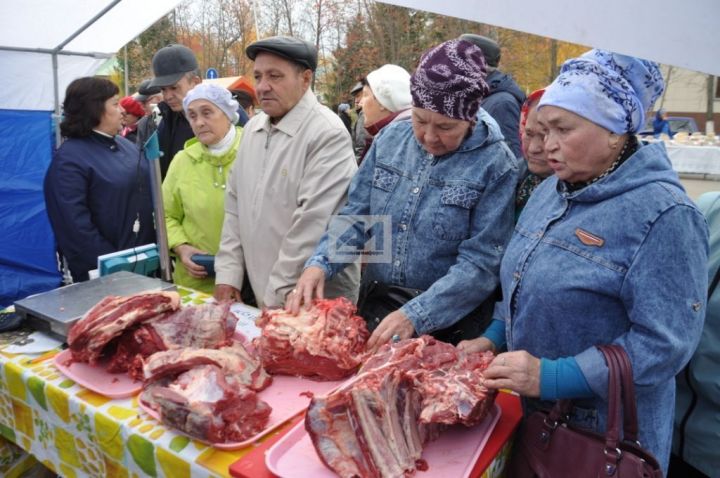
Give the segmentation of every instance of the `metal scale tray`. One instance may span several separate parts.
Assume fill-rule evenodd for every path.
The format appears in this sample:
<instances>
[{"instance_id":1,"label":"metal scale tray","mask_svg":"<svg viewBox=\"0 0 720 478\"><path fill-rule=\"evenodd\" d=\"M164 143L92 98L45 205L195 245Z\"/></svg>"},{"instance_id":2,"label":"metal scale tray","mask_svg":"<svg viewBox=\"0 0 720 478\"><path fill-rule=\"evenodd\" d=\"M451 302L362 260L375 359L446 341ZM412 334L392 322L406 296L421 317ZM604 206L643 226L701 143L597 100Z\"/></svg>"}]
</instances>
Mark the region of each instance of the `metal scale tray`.
<instances>
[{"instance_id":1,"label":"metal scale tray","mask_svg":"<svg viewBox=\"0 0 720 478\"><path fill-rule=\"evenodd\" d=\"M90 309L108 295L124 296L146 291L175 290L175 285L164 281L124 271L119 272L88 281L69 285L47 292L37 294L15 302L15 310L25 316L27 325L63 340L67 337L70 327Z\"/></svg>"}]
</instances>

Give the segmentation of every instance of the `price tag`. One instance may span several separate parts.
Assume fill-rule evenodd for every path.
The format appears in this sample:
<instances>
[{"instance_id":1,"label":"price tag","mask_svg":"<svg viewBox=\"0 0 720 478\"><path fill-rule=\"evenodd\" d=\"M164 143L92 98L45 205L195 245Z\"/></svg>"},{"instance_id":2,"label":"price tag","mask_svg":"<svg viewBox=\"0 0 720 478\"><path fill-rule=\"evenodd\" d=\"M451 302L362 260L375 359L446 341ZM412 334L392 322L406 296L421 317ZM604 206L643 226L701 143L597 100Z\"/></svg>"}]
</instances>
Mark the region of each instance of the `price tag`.
<instances>
[{"instance_id":1,"label":"price tag","mask_svg":"<svg viewBox=\"0 0 720 478\"><path fill-rule=\"evenodd\" d=\"M255 319L260 315L260 310L241 303L234 303L229 310L239 319L236 326L236 332L243 336L249 341L261 335L261 329L255 325Z\"/></svg>"}]
</instances>

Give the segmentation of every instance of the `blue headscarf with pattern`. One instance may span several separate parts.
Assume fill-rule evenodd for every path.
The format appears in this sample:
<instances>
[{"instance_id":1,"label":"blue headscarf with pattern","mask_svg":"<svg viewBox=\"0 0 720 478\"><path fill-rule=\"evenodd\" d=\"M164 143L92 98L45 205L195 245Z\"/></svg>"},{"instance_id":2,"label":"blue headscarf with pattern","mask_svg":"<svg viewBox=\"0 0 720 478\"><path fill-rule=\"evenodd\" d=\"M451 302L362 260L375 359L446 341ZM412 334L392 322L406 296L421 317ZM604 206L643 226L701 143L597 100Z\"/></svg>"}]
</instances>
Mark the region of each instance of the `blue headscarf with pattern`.
<instances>
[{"instance_id":1,"label":"blue headscarf with pattern","mask_svg":"<svg viewBox=\"0 0 720 478\"><path fill-rule=\"evenodd\" d=\"M664 90L664 82L657 63L598 49L594 49L577 58L566 61L563 65L560 74L548 88L539 103L538 108L548 105L559 107L572 112L616 134L635 133L644 127L646 113Z\"/></svg>"}]
</instances>

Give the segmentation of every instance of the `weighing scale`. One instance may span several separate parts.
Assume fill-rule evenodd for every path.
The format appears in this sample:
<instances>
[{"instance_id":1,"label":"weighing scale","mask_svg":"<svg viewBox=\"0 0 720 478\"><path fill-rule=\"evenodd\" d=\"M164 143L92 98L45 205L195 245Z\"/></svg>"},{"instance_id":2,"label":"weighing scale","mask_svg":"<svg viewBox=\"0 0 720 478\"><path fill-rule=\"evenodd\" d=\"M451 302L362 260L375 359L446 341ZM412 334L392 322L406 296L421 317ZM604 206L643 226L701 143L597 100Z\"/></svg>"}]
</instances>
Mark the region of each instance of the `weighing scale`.
<instances>
[{"instance_id":1,"label":"weighing scale","mask_svg":"<svg viewBox=\"0 0 720 478\"><path fill-rule=\"evenodd\" d=\"M70 327L95 305L108 295L123 296L147 291L170 290L175 290L175 285L161 280L125 271L121 271L112 274L87 281L66 286L48 292L37 294L15 302L15 311L26 317L26 324L40 331L45 332L62 340L67 337Z\"/></svg>"}]
</instances>

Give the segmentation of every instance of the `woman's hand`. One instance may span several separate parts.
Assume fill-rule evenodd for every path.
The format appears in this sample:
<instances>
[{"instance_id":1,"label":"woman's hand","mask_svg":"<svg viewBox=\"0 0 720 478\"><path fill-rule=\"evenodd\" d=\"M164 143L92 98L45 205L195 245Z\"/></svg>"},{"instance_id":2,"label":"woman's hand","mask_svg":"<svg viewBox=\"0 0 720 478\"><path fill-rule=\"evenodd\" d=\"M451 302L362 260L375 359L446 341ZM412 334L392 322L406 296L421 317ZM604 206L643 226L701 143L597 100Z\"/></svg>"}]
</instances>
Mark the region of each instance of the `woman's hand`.
<instances>
[{"instance_id":1,"label":"woman's hand","mask_svg":"<svg viewBox=\"0 0 720 478\"><path fill-rule=\"evenodd\" d=\"M368 350L374 352L382 345L392 340L393 336L397 335L401 340L411 338L415 331L413 324L401 310L396 310L385 317L374 331L368 341L367 346Z\"/></svg>"},{"instance_id":2,"label":"woman's hand","mask_svg":"<svg viewBox=\"0 0 720 478\"><path fill-rule=\"evenodd\" d=\"M485 337L479 337L472 340L466 340L462 341L457 345L457 349L462 351L466 353L472 353L490 351L494 353L496 352L495 345L492 341Z\"/></svg>"},{"instance_id":3,"label":"woman's hand","mask_svg":"<svg viewBox=\"0 0 720 478\"><path fill-rule=\"evenodd\" d=\"M322 268L315 266L310 266L304 270L297 283L295 288L286 295L285 309L295 316L300 310L301 305L304 304L306 308L310 308L314 297L320 299L324 299L324 290L325 274Z\"/></svg>"},{"instance_id":4,"label":"woman's hand","mask_svg":"<svg viewBox=\"0 0 720 478\"><path fill-rule=\"evenodd\" d=\"M483 385L488 388L495 389L509 389L523 396L530 397L540 397L540 359L536 358L525 351L515 351L498 354L495 358L483 373L484 378Z\"/></svg>"},{"instance_id":5,"label":"woman's hand","mask_svg":"<svg viewBox=\"0 0 720 478\"><path fill-rule=\"evenodd\" d=\"M242 303L241 294L239 290L232 286L227 284L218 284L215 288L214 293L214 297L217 302L238 302Z\"/></svg>"},{"instance_id":6,"label":"woman's hand","mask_svg":"<svg viewBox=\"0 0 720 478\"><path fill-rule=\"evenodd\" d=\"M197 254L209 254L205 251L202 251L188 244L180 244L173 249L173 250L187 271L192 277L200 279L207 277L207 272L204 266L194 263L191 259L192 255Z\"/></svg>"}]
</instances>

